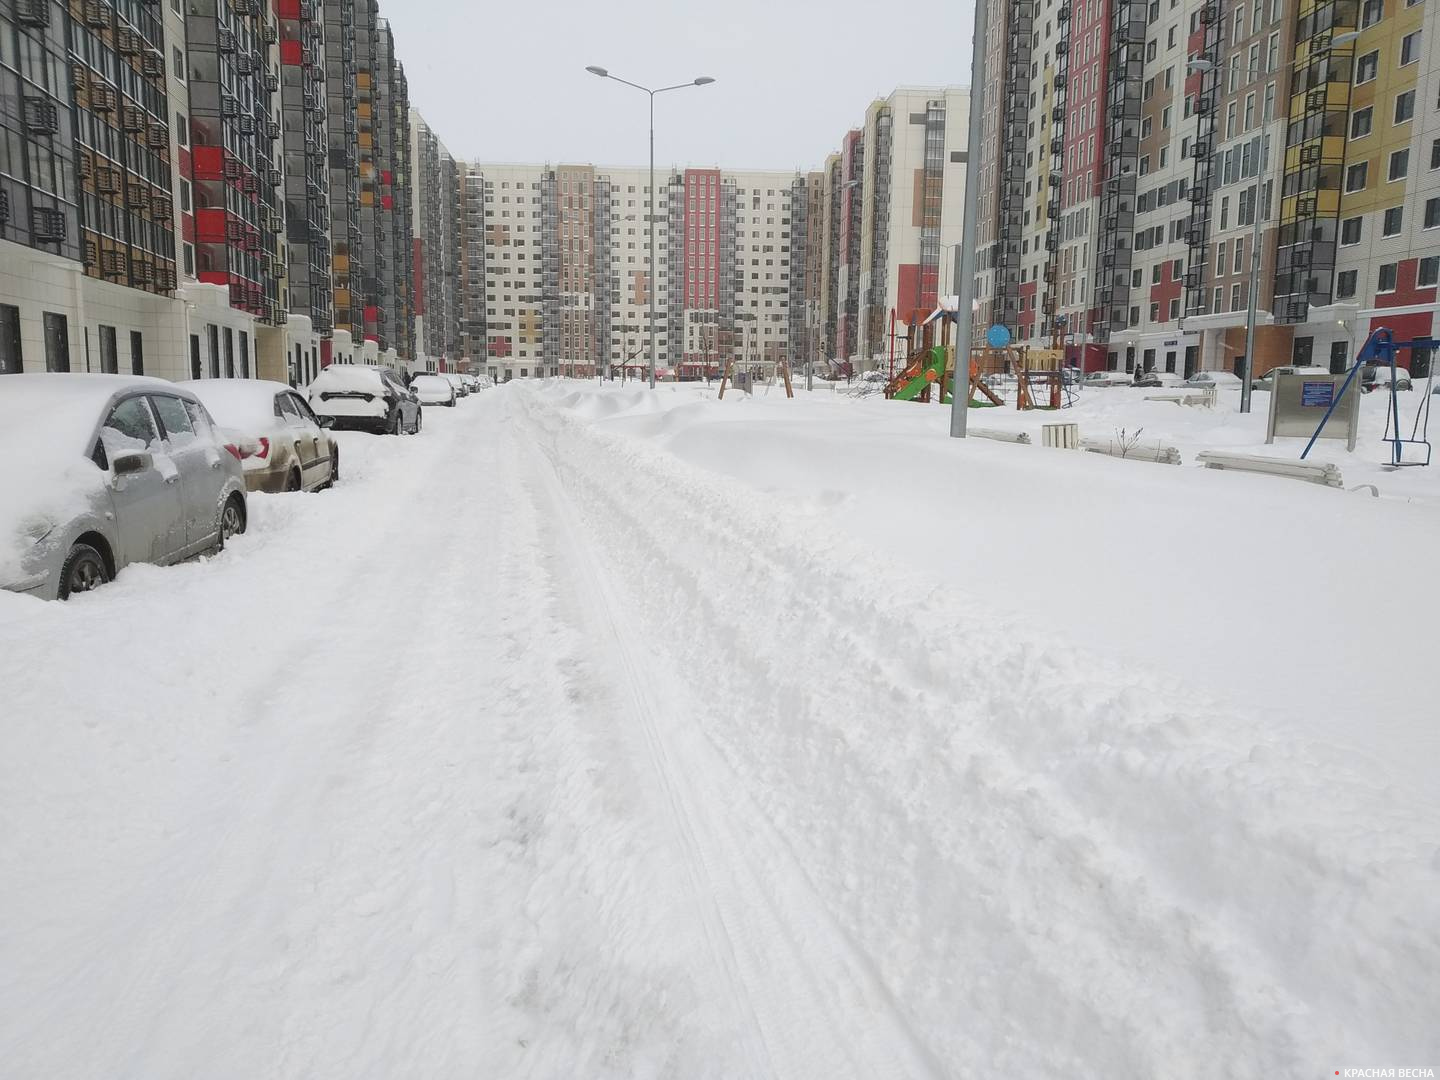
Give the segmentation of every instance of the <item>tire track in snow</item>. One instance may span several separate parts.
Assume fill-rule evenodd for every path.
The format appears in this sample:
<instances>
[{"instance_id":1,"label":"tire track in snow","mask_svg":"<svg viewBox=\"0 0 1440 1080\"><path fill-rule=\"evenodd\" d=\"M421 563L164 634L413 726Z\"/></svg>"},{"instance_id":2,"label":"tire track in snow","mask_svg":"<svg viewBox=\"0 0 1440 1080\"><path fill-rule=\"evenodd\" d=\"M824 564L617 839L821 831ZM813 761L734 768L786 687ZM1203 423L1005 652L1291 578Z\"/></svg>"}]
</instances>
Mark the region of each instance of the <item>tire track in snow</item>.
<instances>
[{"instance_id":1,"label":"tire track in snow","mask_svg":"<svg viewBox=\"0 0 1440 1080\"><path fill-rule=\"evenodd\" d=\"M826 913L824 905L757 806L739 794L743 787L695 729L678 721L697 712L676 680L662 678L660 656L642 665L629 643L643 640L596 554L562 481L544 430L527 417L524 422L531 441L535 475L551 507L561 544L567 549L609 649L616 659L635 718L641 722L656 770L669 792L674 823L691 855L694 884L714 949L729 978L732 998L753 1021L763 1075L787 1078L823 1076L830 1080L884 1076L933 1077L944 1071L909 1029L869 964ZM756 864L757 851L763 851L763 867ZM664 682L661 693L649 689Z\"/></svg>"}]
</instances>

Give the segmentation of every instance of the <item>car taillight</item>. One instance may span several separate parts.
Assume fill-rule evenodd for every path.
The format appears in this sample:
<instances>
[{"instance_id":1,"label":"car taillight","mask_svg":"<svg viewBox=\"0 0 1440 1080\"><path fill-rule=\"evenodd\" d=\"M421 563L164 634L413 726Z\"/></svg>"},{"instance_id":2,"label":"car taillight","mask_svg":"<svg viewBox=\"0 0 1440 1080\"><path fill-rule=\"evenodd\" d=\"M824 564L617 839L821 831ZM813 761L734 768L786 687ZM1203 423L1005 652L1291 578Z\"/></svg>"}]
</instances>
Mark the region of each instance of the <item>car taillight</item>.
<instances>
[{"instance_id":1,"label":"car taillight","mask_svg":"<svg viewBox=\"0 0 1440 1080\"><path fill-rule=\"evenodd\" d=\"M246 455L239 446L233 443L226 443L225 448L238 461L242 460Z\"/></svg>"},{"instance_id":2,"label":"car taillight","mask_svg":"<svg viewBox=\"0 0 1440 1080\"><path fill-rule=\"evenodd\" d=\"M247 455L262 459L267 459L270 448L270 441L266 438L260 437L256 439L257 447Z\"/></svg>"}]
</instances>

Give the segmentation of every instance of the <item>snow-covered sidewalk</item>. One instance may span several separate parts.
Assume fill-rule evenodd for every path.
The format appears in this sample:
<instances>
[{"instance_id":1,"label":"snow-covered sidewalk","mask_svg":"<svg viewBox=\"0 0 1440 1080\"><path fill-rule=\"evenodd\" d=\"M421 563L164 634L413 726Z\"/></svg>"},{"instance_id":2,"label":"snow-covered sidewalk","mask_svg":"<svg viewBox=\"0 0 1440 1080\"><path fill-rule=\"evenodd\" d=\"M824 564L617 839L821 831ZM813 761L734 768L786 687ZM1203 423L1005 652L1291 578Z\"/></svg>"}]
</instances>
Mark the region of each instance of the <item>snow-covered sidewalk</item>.
<instances>
[{"instance_id":1,"label":"snow-covered sidewalk","mask_svg":"<svg viewBox=\"0 0 1440 1080\"><path fill-rule=\"evenodd\" d=\"M881 506L874 477L901 477L914 446L859 423L843 463L813 453L829 420L811 408L772 418L703 399L560 385L508 386L428 420L421 439L346 439L347 482L324 496L256 498L252 530L218 559L165 570L133 568L113 586L62 607L0 595L0 680L7 692L0 807L0 1072L51 1077L840 1077L1320 1075L1355 1064L1440 1065L1433 1006L1440 997L1440 812L1434 800L1326 730L1309 737L1232 704L1203 665L1190 677L1105 654L1104 625L1085 648L1065 626L952 578L943 536L888 550L846 515ZM916 465L950 514L941 475L1005 477L1013 447L975 442ZM1106 508L1136 476L1135 507L1157 497L1135 463L1065 460ZM998 500L987 528L1014 529L1016 500ZM1186 498L1213 504L1212 476Z\"/></svg>"}]
</instances>

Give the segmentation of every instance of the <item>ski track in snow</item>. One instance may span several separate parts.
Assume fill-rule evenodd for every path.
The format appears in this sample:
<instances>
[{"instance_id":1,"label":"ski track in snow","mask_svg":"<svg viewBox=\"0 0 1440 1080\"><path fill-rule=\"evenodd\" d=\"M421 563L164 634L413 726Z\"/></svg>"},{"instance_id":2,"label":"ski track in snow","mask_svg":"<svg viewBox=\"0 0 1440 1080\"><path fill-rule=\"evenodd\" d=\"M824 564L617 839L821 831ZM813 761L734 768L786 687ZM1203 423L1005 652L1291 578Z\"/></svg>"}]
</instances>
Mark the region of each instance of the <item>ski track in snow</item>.
<instances>
[{"instance_id":1,"label":"ski track in snow","mask_svg":"<svg viewBox=\"0 0 1440 1080\"><path fill-rule=\"evenodd\" d=\"M345 438L347 482L323 496L255 498L253 530L217 559L169 569L132 568L113 587L63 606L0 598L0 680L9 692L0 790L0 1076L93 1077L853 1077L1306 1075L1353 1062L1440 1063L1433 1011L1440 998L1440 832L1432 816L1353 776L1324 746L1276 740L1183 686L1094 661L937 590L924 595L787 506L596 425L563 389L507 386L453 410L433 410L419 439ZM55 660L104 651L94 676L63 677Z\"/></svg>"}]
</instances>

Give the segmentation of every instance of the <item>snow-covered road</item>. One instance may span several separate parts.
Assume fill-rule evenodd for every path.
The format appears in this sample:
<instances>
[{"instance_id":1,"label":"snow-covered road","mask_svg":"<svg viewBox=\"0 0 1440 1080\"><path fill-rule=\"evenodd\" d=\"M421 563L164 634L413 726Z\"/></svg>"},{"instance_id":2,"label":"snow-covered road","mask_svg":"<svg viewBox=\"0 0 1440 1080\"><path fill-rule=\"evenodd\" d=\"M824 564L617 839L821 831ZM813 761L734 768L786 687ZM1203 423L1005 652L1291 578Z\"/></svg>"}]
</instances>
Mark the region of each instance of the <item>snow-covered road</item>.
<instances>
[{"instance_id":1,"label":"snow-covered road","mask_svg":"<svg viewBox=\"0 0 1440 1080\"><path fill-rule=\"evenodd\" d=\"M114 586L62 606L0 595L0 665L6 750L0 771L0 1075L60 1077L817 1077L1316 1075L1351 1064L1439 1065L1440 853L1433 809L1372 783L1324 745L1281 740L1169 679L1115 668L943 592L917 596L799 506L753 492L577 415L559 391L510 385L454 410L429 411L419 439L346 438L346 482L329 494L255 498L252 531L215 561L127 571Z\"/></svg>"}]
</instances>

